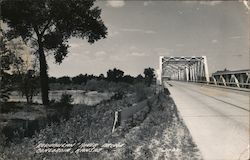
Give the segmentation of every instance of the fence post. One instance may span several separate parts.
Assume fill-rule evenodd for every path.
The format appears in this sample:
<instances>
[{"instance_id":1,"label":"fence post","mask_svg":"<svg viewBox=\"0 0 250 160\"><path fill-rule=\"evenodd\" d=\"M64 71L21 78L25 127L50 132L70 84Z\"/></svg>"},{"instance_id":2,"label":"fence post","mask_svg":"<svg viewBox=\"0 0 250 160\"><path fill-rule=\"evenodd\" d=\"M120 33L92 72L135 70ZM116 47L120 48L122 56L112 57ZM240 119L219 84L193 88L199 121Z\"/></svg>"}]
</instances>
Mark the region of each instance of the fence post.
<instances>
[{"instance_id":1,"label":"fence post","mask_svg":"<svg viewBox=\"0 0 250 160\"><path fill-rule=\"evenodd\" d=\"M121 121L121 110L117 111L115 111L114 124L113 122L112 132L112 134L119 125L120 127Z\"/></svg>"}]
</instances>

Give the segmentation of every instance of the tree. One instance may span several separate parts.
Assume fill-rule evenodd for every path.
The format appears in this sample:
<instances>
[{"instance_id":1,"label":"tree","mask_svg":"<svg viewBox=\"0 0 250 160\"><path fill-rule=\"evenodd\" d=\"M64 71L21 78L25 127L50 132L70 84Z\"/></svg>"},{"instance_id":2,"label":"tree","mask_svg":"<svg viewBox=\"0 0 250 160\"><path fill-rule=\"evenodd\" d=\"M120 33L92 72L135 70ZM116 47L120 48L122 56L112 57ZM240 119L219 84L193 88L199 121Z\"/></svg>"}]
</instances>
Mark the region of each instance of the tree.
<instances>
[{"instance_id":1,"label":"tree","mask_svg":"<svg viewBox=\"0 0 250 160\"><path fill-rule=\"evenodd\" d=\"M6 39L3 38L3 35L1 35L0 38L0 102L6 102L8 100L9 96L9 92L10 88L9 84L11 84L10 82L9 75L6 71L10 70L10 66L12 63L12 57L14 56L6 46Z\"/></svg>"},{"instance_id":2,"label":"tree","mask_svg":"<svg viewBox=\"0 0 250 160\"><path fill-rule=\"evenodd\" d=\"M121 81L121 79L123 76L124 72L121 70L115 68L112 70L108 70L107 75L107 79L110 81L118 82L120 79Z\"/></svg>"},{"instance_id":3,"label":"tree","mask_svg":"<svg viewBox=\"0 0 250 160\"><path fill-rule=\"evenodd\" d=\"M20 85L20 91L22 92L22 96L25 96L27 101L27 103L32 103L33 97L35 95L39 92L38 91L37 89L39 85L38 81L39 77L36 75L36 71L34 70L28 70L27 72L23 73L22 78L22 82L21 80L19 87Z\"/></svg>"},{"instance_id":4,"label":"tree","mask_svg":"<svg viewBox=\"0 0 250 160\"><path fill-rule=\"evenodd\" d=\"M149 68L144 69L145 81L145 83L147 84L148 88L152 83L155 76L154 71L154 69L149 67Z\"/></svg>"},{"instance_id":5,"label":"tree","mask_svg":"<svg viewBox=\"0 0 250 160\"><path fill-rule=\"evenodd\" d=\"M66 76L62 76L64 77L59 77L57 80L58 83L63 84L70 84L71 82L71 81L70 77Z\"/></svg>"},{"instance_id":6,"label":"tree","mask_svg":"<svg viewBox=\"0 0 250 160\"><path fill-rule=\"evenodd\" d=\"M93 7L95 0L17 0L19 1L1 0L1 7L2 11L1 18L6 24L7 22L9 28L8 33L8 37L11 39L21 36L24 41L32 45L36 51L35 53L39 59L41 92L43 104L47 105L49 104L48 91L48 78L46 57L45 52L53 54L56 62L60 64L67 55L69 46L67 43L69 38L73 37L85 39L91 44L102 38L106 38L107 29L100 17L101 11L100 7Z\"/></svg>"},{"instance_id":7,"label":"tree","mask_svg":"<svg viewBox=\"0 0 250 160\"><path fill-rule=\"evenodd\" d=\"M57 78L55 77L49 77L49 83L57 83Z\"/></svg>"},{"instance_id":8,"label":"tree","mask_svg":"<svg viewBox=\"0 0 250 160\"><path fill-rule=\"evenodd\" d=\"M104 74L100 74L97 78L99 80L104 80L105 78Z\"/></svg>"},{"instance_id":9,"label":"tree","mask_svg":"<svg viewBox=\"0 0 250 160\"><path fill-rule=\"evenodd\" d=\"M81 75L76 76L72 78L72 83L77 84L86 84L87 82L87 75L79 74Z\"/></svg>"},{"instance_id":10,"label":"tree","mask_svg":"<svg viewBox=\"0 0 250 160\"><path fill-rule=\"evenodd\" d=\"M20 44L18 42L14 41L7 41L6 34L1 28L0 31L0 102L4 102L8 100L9 96L9 91L13 89L13 75L11 75L11 71L12 72L18 71L15 69L22 65L23 61L20 55L18 56L16 52L18 49L22 49Z\"/></svg>"},{"instance_id":11,"label":"tree","mask_svg":"<svg viewBox=\"0 0 250 160\"><path fill-rule=\"evenodd\" d=\"M136 83L141 83L142 82L143 84L144 80L144 78L140 73L135 79Z\"/></svg>"},{"instance_id":12,"label":"tree","mask_svg":"<svg viewBox=\"0 0 250 160\"><path fill-rule=\"evenodd\" d=\"M129 75L124 75L126 76L122 77L122 81L126 83L133 84L134 82L134 80L135 78Z\"/></svg>"}]
</instances>

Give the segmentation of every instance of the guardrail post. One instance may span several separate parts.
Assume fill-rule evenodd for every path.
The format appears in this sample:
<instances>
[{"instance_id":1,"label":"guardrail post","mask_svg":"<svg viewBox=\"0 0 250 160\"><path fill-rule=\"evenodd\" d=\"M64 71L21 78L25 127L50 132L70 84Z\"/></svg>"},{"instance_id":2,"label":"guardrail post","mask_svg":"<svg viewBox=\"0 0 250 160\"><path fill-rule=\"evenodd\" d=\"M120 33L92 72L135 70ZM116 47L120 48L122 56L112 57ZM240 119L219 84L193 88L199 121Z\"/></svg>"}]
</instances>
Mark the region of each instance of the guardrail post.
<instances>
[{"instance_id":1,"label":"guardrail post","mask_svg":"<svg viewBox=\"0 0 250 160\"><path fill-rule=\"evenodd\" d=\"M112 133L113 133L117 127L121 125L121 110L117 111L115 111L114 124L113 122Z\"/></svg>"},{"instance_id":2,"label":"guardrail post","mask_svg":"<svg viewBox=\"0 0 250 160\"><path fill-rule=\"evenodd\" d=\"M160 56L159 59L159 77L160 75L159 82L161 86L162 83L162 70L163 60L163 56Z\"/></svg>"}]
</instances>

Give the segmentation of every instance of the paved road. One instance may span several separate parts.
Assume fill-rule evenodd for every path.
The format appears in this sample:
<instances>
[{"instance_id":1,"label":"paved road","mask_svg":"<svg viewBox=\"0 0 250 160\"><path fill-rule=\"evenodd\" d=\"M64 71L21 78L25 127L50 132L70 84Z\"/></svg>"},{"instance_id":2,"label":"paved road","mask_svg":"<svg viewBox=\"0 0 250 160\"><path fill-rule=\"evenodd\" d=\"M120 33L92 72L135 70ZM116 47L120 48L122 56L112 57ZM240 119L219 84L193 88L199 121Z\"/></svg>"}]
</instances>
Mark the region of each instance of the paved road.
<instances>
[{"instance_id":1,"label":"paved road","mask_svg":"<svg viewBox=\"0 0 250 160\"><path fill-rule=\"evenodd\" d=\"M170 81L171 86L167 85L172 97L176 104L179 111L191 133L195 142L200 150L204 159L211 160L220 160L243 159L249 159L249 93L224 89L220 89L189 83L174 82Z\"/></svg>"}]
</instances>

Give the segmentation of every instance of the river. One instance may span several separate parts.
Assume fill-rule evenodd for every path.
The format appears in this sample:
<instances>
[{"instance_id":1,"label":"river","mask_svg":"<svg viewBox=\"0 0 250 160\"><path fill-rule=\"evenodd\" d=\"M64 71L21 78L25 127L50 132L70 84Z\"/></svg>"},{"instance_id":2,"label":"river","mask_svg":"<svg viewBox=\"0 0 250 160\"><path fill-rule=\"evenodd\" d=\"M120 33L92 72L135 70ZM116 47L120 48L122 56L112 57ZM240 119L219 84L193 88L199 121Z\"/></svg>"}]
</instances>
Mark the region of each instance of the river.
<instances>
[{"instance_id":1,"label":"river","mask_svg":"<svg viewBox=\"0 0 250 160\"><path fill-rule=\"evenodd\" d=\"M110 99L110 98L113 94L114 93L106 92L101 92L93 91L75 90L52 90L54 91L49 91L49 96L50 100L54 100L59 101L61 97L61 95L65 93L68 94L72 95L73 100L72 104L82 104L91 105L95 105L104 100ZM13 91L10 96L9 101L18 102L26 102L26 97L24 96L22 97L20 92L16 91ZM42 102L41 98L41 94L39 92L39 94L33 97L33 102L41 104Z\"/></svg>"}]
</instances>

